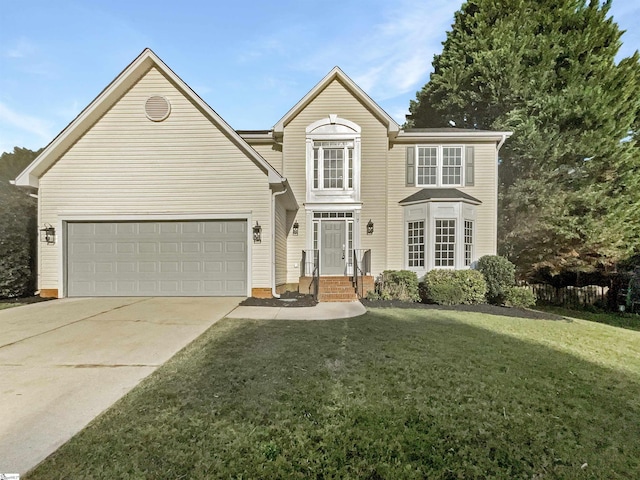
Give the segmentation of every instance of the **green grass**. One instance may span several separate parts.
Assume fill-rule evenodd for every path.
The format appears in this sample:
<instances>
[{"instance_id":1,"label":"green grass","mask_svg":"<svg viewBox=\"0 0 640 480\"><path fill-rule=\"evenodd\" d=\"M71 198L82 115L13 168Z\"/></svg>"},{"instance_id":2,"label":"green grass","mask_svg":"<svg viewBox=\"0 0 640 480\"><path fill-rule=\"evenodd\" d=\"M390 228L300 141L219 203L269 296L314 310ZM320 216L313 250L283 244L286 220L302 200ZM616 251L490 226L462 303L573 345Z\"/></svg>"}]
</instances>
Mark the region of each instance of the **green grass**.
<instances>
[{"instance_id":1,"label":"green grass","mask_svg":"<svg viewBox=\"0 0 640 480\"><path fill-rule=\"evenodd\" d=\"M424 310L375 309L356 319L317 322L222 320L29 474L30 479L105 478L311 478L550 479L601 479L636 478L640 468L640 334L588 321L541 321L456 312Z\"/></svg>"},{"instance_id":2,"label":"green grass","mask_svg":"<svg viewBox=\"0 0 640 480\"><path fill-rule=\"evenodd\" d=\"M574 318L578 318L591 321L632 330L640 331L640 315L631 313L596 312L592 312L584 310L573 310L561 307L549 306L542 306L535 309L549 312L568 317Z\"/></svg>"}]
</instances>

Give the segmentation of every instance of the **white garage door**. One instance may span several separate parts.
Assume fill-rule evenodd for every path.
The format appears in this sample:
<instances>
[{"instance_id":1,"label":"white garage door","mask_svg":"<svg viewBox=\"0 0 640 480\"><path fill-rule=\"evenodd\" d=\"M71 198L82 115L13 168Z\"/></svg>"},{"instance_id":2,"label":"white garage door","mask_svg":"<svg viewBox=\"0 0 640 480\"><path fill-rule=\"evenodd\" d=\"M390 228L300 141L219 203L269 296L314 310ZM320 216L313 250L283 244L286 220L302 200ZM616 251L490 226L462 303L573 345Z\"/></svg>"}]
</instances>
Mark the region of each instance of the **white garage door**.
<instances>
[{"instance_id":1,"label":"white garage door","mask_svg":"<svg viewBox=\"0 0 640 480\"><path fill-rule=\"evenodd\" d=\"M247 296L247 223L245 219L217 221L116 222L67 222L67 296Z\"/></svg>"}]
</instances>

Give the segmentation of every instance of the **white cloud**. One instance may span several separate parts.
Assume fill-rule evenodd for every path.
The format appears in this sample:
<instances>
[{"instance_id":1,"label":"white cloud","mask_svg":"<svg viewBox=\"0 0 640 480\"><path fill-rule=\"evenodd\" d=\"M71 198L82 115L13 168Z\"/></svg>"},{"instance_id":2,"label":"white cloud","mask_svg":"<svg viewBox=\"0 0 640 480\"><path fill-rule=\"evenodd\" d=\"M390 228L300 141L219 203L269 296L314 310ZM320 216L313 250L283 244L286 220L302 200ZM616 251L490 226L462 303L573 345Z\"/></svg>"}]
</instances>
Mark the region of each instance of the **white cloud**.
<instances>
[{"instance_id":1,"label":"white cloud","mask_svg":"<svg viewBox=\"0 0 640 480\"><path fill-rule=\"evenodd\" d=\"M36 48L34 44L27 40L26 38L22 37L12 46L5 50L5 55L6 57L18 59L19 58L24 58L31 55L36 52Z\"/></svg>"},{"instance_id":2,"label":"white cloud","mask_svg":"<svg viewBox=\"0 0 640 480\"><path fill-rule=\"evenodd\" d=\"M38 137L40 143L44 142L46 145L53 137L51 130L51 124L44 120L31 116L16 112L0 102L0 124L4 124L14 129L31 134L33 136Z\"/></svg>"},{"instance_id":3,"label":"white cloud","mask_svg":"<svg viewBox=\"0 0 640 480\"><path fill-rule=\"evenodd\" d=\"M375 26L370 37L362 41L359 49L366 51L367 55L363 57L360 65L355 65L356 72L363 71L354 75L354 80L378 100L384 100L416 90L426 83L433 56L441 51L441 43L445 37L445 32L450 28L455 10L459 8L459 4L445 0L421 1L407 0L398 5L394 4L384 15L388 19Z\"/></svg>"}]
</instances>

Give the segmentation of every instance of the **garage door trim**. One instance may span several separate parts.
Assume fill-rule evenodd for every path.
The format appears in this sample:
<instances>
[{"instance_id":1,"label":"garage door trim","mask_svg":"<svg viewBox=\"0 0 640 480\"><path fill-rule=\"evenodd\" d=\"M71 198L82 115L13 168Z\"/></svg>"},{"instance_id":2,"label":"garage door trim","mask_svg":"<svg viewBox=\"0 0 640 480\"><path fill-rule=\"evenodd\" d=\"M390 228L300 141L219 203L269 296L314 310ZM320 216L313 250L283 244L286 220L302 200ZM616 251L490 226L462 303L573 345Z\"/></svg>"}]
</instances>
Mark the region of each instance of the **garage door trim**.
<instances>
[{"instance_id":1,"label":"garage door trim","mask_svg":"<svg viewBox=\"0 0 640 480\"><path fill-rule=\"evenodd\" d=\"M247 252L247 276L246 281L247 289L246 296L251 296L252 286L251 280L252 274L252 235L250 226L253 224L251 212L240 212L236 213L214 214L205 215L201 214L185 214L181 215L169 214L125 215L93 214L60 214L57 228L59 233L57 242L59 266L59 273L58 284L60 288L59 298L67 297L68 289L67 283L68 277L67 231L68 223L79 222L115 222L194 221L239 220L247 222L247 236L246 240Z\"/></svg>"}]
</instances>

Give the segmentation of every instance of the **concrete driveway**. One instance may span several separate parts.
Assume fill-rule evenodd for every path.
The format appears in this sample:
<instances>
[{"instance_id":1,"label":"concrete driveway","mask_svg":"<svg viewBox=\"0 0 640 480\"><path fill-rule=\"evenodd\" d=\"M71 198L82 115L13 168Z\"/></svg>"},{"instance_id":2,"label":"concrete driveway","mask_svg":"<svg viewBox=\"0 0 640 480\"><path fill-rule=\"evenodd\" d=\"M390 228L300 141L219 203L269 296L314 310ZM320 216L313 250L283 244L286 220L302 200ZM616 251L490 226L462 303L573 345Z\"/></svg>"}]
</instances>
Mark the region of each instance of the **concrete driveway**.
<instances>
[{"instance_id":1,"label":"concrete driveway","mask_svg":"<svg viewBox=\"0 0 640 480\"><path fill-rule=\"evenodd\" d=\"M0 473L24 473L36 465L181 349L236 307L242 299L228 297L208 298L105 298L63 299L0 310Z\"/></svg>"}]
</instances>

